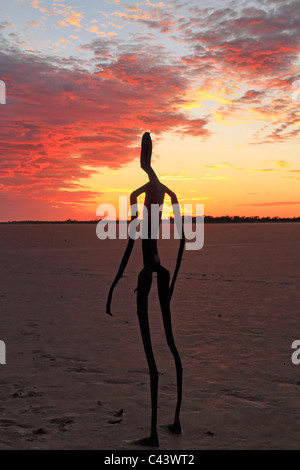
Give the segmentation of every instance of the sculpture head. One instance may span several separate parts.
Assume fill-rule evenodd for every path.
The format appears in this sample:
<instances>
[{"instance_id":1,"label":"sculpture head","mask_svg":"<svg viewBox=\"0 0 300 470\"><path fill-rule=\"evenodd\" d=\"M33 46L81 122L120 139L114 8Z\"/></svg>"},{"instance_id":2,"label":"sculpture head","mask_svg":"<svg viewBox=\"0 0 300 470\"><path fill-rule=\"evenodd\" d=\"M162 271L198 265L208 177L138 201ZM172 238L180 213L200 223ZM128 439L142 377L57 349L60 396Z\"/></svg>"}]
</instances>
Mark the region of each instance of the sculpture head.
<instances>
[{"instance_id":1,"label":"sculpture head","mask_svg":"<svg viewBox=\"0 0 300 470\"><path fill-rule=\"evenodd\" d=\"M141 145L141 152L140 161L141 167L147 174L151 168L151 164L152 146L152 142L151 137L149 132L145 132L143 135Z\"/></svg>"}]
</instances>

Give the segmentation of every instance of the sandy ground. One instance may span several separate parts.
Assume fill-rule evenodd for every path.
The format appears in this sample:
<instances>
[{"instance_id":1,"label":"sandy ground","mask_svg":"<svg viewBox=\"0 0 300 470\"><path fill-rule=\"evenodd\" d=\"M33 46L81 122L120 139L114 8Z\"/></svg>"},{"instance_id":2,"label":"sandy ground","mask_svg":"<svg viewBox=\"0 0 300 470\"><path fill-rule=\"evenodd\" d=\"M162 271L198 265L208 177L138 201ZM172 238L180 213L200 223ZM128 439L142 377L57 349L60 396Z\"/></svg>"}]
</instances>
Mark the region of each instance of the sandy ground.
<instances>
[{"instance_id":1,"label":"sandy ground","mask_svg":"<svg viewBox=\"0 0 300 470\"><path fill-rule=\"evenodd\" d=\"M1 225L0 230L0 307L1 311L0 340L5 341L7 349L7 365L0 365L0 449L132 449L125 440L144 437L149 434L150 408L149 378L137 321L134 290L142 262L140 241L136 245L124 277L116 288L112 308L114 318L105 314L106 296L119 264L126 241L101 241L96 238L94 225ZM174 335L181 354L184 370L184 394L182 408L182 436L173 436L160 430L160 449L295 449L300 447L300 367L291 363L291 343L300 337L299 312L300 224L244 224L240 225L206 225L205 230L205 247L199 252L186 251L172 301ZM157 290L154 282L149 303L150 322L154 348L160 373L158 420L160 424L171 423L176 401L176 389L174 364L165 341L157 296ZM177 251L177 242L160 241L161 261L169 270L174 268ZM115 416L122 408L122 417Z\"/></svg>"}]
</instances>

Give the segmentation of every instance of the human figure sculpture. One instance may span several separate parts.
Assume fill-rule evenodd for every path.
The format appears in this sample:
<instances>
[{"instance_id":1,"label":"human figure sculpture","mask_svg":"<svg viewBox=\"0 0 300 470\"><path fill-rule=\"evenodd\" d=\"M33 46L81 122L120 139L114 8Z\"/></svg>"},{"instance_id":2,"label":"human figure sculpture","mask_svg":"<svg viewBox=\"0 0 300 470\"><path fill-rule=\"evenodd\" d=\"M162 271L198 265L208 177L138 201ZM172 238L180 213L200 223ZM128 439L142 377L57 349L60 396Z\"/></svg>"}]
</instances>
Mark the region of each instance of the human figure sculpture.
<instances>
[{"instance_id":1,"label":"human figure sculpture","mask_svg":"<svg viewBox=\"0 0 300 470\"><path fill-rule=\"evenodd\" d=\"M130 442L132 444L146 446L159 446L157 426L158 372L152 348L148 315L148 295L151 289L153 272L157 272L157 280L159 300L167 343L175 360L177 383L177 402L173 424L163 426L174 434L181 434L180 412L182 397L182 366L180 357L174 341L171 320L170 303L181 262L185 242L179 206L176 194L160 182L151 165L152 145L150 133L146 132L142 137L141 154L141 168L148 174L149 182L133 192L130 197L131 208L137 204L137 198L145 192L145 201L144 206L147 210L148 224L148 238L142 238L142 244L143 262L144 266L138 277L137 294L137 312L144 349L150 373L151 401L151 432L149 437ZM160 262L157 245L157 239L151 231L151 211L154 204L162 206L165 194L169 195L171 199L177 230L181 235L177 261L172 281L170 286L170 273ZM116 276L109 291L106 308L106 312L111 315L111 305L113 290L122 276L130 256L135 239L129 237L128 244ZM131 221L137 218L137 214L132 214ZM158 218L161 223L161 211Z\"/></svg>"}]
</instances>

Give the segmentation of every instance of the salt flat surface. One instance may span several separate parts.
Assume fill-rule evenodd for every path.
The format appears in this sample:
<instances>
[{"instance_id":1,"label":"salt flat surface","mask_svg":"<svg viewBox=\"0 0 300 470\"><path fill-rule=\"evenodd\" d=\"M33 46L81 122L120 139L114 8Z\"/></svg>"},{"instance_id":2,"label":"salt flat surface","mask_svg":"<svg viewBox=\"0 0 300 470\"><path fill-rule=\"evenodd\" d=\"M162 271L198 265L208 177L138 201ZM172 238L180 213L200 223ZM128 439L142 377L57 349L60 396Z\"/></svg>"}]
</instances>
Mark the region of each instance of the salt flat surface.
<instances>
[{"instance_id":1,"label":"salt flat surface","mask_svg":"<svg viewBox=\"0 0 300 470\"><path fill-rule=\"evenodd\" d=\"M1 225L0 230L0 340L5 341L7 349L7 365L0 365L0 449L131 449L126 440L144 437L149 434L150 412L149 378L137 321L134 289L142 266L141 243L137 242L123 278L116 288L112 305L113 318L105 314L106 297L126 246L126 240L97 240L94 225ZM291 363L291 343L300 337L300 298L299 294L300 258L300 224L217 224L205 226L205 245L201 251L185 251L171 305L174 334L182 359L184 371L182 414L183 435L175 437L159 430L160 449L298 449L300 440L300 367ZM173 361L165 341L154 276L153 284L149 299L149 313L154 352L160 372L158 422L163 425L172 421L176 399L175 371ZM178 241L159 241L161 263L173 272L177 255ZM125 410L120 418L115 416L121 409Z\"/></svg>"}]
</instances>

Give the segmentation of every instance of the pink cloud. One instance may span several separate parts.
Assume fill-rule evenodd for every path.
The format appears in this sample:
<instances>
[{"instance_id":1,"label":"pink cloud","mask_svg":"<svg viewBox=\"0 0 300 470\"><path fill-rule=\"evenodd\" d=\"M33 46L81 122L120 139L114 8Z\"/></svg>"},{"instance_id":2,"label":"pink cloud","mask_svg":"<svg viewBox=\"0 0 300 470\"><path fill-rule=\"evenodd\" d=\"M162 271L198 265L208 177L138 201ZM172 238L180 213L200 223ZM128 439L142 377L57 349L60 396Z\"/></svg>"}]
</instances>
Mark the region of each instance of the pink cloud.
<instances>
[{"instance_id":1,"label":"pink cloud","mask_svg":"<svg viewBox=\"0 0 300 470\"><path fill-rule=\"evenodd\" d=\"M77 200L83 202L85 198L97 197L96 193L83 191L77 185L78 179L87 177L93 173L95 167L118 168L139 156L140 138L145 129L158 134L165 132L177 132L206 138L210 135L207 118L195 120L177 110L177 105L183 101L188 84L173 65L159 65L140 54L121 54L110 64L99 66L97 74L76 68L76 62L68 61L65 68L62 63L35 55L28 56L14 51L13 55L0 53L0 62L6 66L6 84L9 91L6 106L1 108L3 123L1 127L0 184L4 185L6 194L21 194L46 202L56 200L58 205L64 205L69 201L75 205ZM71 188L72 192L62 190Z\"/></svg>"}]
</instances>

